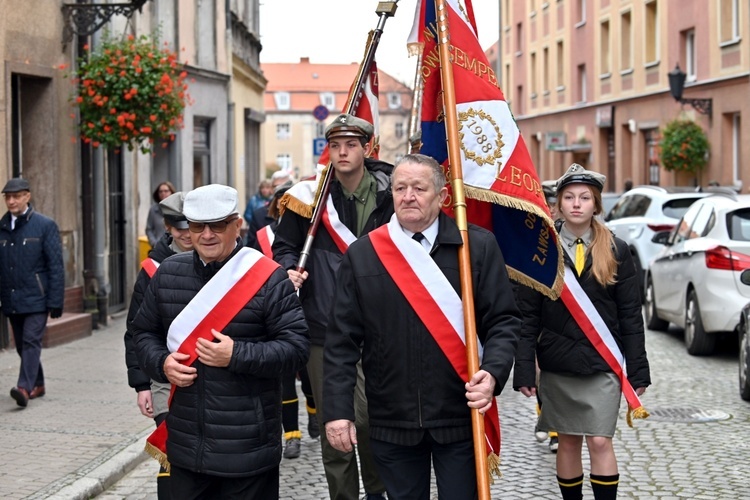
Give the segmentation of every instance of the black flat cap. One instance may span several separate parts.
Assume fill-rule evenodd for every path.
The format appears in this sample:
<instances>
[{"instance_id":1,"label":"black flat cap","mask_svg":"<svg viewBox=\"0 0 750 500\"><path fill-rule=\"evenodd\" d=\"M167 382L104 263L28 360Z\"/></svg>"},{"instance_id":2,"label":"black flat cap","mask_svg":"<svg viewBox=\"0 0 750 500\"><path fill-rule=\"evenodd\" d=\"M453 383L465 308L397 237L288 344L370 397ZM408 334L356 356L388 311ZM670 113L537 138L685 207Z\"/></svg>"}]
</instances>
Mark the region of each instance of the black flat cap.
<instances>
[{"instance_id":1,"label":"black flat cap","mask_svg":"<svg viewBox=\"0 0 750 500\"><path fill-rule=\"evenodd\" d=\"M14 193L22 191L30 191L30 186L27 180L22 178L11 178L6 184L2 191L4 193Z\"/></svg>"}]
</instances>

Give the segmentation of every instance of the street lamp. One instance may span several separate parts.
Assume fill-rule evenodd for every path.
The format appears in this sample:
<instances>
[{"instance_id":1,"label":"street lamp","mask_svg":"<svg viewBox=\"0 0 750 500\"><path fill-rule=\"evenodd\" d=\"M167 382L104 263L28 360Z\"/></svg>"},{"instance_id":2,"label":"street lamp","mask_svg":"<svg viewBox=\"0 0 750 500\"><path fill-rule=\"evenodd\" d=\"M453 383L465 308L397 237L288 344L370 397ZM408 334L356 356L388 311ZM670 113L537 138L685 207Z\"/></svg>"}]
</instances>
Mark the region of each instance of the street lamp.
<instances>
[{"instance_id":1,"label":"street lamp","mask_svg":"<svg viewBox=\"0 0 750 500\"><path fill-rule=\"evenodd\" d=\"M712 112L712 99L708 98L700 99L687 99L682 97L682 95L686 78L686 74L680 68L677 63L675 69L668 73L670 92L674 99L682 104L688 104L693 107L696 111L702 114L707 115L711 118Z\"/></svg>"}]
</instances>

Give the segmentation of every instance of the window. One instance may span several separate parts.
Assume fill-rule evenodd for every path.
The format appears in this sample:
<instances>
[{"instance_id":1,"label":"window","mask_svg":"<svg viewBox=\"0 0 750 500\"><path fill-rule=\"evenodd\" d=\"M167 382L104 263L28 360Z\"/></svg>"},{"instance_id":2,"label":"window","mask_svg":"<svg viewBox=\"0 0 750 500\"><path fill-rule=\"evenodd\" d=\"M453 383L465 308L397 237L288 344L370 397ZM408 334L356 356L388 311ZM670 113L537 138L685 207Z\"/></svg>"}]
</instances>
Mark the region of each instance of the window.
<instances>
[{"instance_id":1,"label":"window","mask_svg":"<svg viewBox=\"0 0 750 500\"><path fill-rule=\"evenodd\" d=\"M646 4L645 23L645 61L647 65L651 63L657 62L658 52L658 26L659 28L658 17L657 0L653 0Z\"/></svg>"},{"instance_id":2,"label":"window","mask_svg":"<svg viewBox=\"0 0 750 500\"><path fill-rule=\"evenodd\" d=\"M587 101L587 84L586 79L587 77L585 63L578 66L578 97L577 101L582 103Z\"/></svg>"},{"instance_id":3,"label":"window","mask_svg":"<svg viewBox=\"0 0 750 500\"><path fill-rule=\"evenodd\" d=\"M403 123L398 121L395 125L395 137L399 139L403 138L405 134L405 128Z\"/></svg>"},{"instance_id":4,"label":"window","mask_svg":"<svg viewBox=\"0 0 750 500\"><path fill-rule=\"evenodd\" d=\"M401 106L401 94L394 92L389 92L387 95L388 101L388 105L389 109L399 109Z\"/></svg>"},{"instance_id":5,"label":"window","mask_svg":"<svg viewBox=\"0 0 750 500\"><path fill-rule=\"evenodd\" d=\"M516 56L520 56L522 54L523 46L523 26L521 22L518 22L516 29Z\"/></svg>"},{"instance_id":6,"label":"window","mask_svg":"<svg viewBox=\"0 0 750 500\"><path fill-rule=\"evenodd\" d=\"M633 66L632 53L632 23L631 12L628 11L621 14L621 25L620 62L620 70L625 71L632 70Z\"/></svg>"},{"instance_id":7,"label":"window","mask_svg":"<svg viewBox=\"0 0 750 500\"><path fill-rule=\"evenodd\" d=\"M543 50L543 56L542 79L542 91L544 95L549 94L550 85L549 84L549 50L546 46Z\"/></svg>"},{"instance_id":8,"label":"window","mask_svg":"<svg viewBox=\"0 0 750 500\"><path fill-rule=\"evenodd\" d=\"M530 59L530 79L529 83L531 95L530 96L531 99L535 99L537 96L537 61L536 52L532 52Z\"/></svg>"},{"instance_id":9,"label":"window","mask_svg":"<svg viewBox=\"0 0 750 500\"><path fill-rule=\"evenodd\" d=\"M739 30L739 0L720 0L719 5L720 10L719 14L720 30L720 41L722 44L727 43L732 43L738 41L740 37Z\"/></svg>"},{"instance_id":10,"label":"window","mask_svg":"<svg viewBox=\"0 0 750 500\"><path fill-rule=\"evenodd\" d=\"M556 49L556 69L557 67L556 75L556 85L558 89L562 88L564 85L564 60L563 41L558 41Z\"/></svg>"},{"instance_id":11,"label":"window","mask_svg":"<svg viewBox=\"0 0 750 500\"><path fill-rule=\"evenodd\" d=\"M198 66L209 69L216 69L216 54L217 50L216 41L216 2L203 0L196 0L196 7L195 36L197 52L197 58Z\"/></svg>"},{"instance_id":12,"label":"window","mask_svg":"<svg viewBox=\"0 0 750 500\"><path fill-rule=\"evenodd\" d=\"M283 170L290 171L292 167L291 155L285 153L283 154L277 154L276 158L276 162L282 171Z\"/></svg>"},{"instance_id":13,"label":"window","mask_svg":"<svg viewBox=\"0 0 750 500\"><path fill-rule=\"evenodd\" d=\"M577 15L576 27L582 26L586 21L586 0L576 0L576 17Z\"/></svg>"},{"instance_id":14,"label":"window","mask_svg":"<svg viewBox=\"0 0 750 500\"><path fill-rule=\"evenodd\" d=\"M731 213L728 217L729 219L727 226L730 239L740 241L750 241L750 210L746 209L741 209Z\"/></svg>"},{"instance_id":15,"label":"window","mask_svg":"<svg viewBox=\"0 0 750 500\"><path fill-rule=\"evenodd\" d=\"M741 150L741 117L739 113L736 113L731 116L732 120L732 129L731 134L732 162L733 178L735 185L742 183L740 154Z\"/></svg>"},{"instance_id":16,"label":"window","mask_svg":"<svg viewBox=\"0 0 750 500\"><path fill-rule=\"evenodd\" d=\"M277 140L287 140L291 138L290 123L276 123L276 136Z\"/></svg>"},{"instance_id":17,"label":"window","mask_svg":"<svg viewBox=\"0 0 750 500\"><path fill-rule=\"evenodd\" d=\"M613 208L611 210L608 215L608 220L614 220L626 217L644 216L651 202L651 199L643 195L636 194L634 195L623 195Z\"/></svg>"},{"instance_id":18,"label":"window","mask_svg":"<svg viewBox=\"0 0 750 500\"><path fill-rule=\"evenodd\" d=\"M523 99L523 85L518 85L516 89L516 101L515 112L519 115L523 115L523 108L524 104Z\"/></svg>"},{"instance_id":19,"label":"window","mask_svg":"<svg viewBox=\"0 0 750 500\"><path fill-rule=\"evenodd\" d=\"M685 62L686 67L685 69L687 81L694 81L697 79L696 70L696 55L695 34L695 30L690 30L684 32Z\"/></svg>"},{"instance_id":20,"label":"window","mask_svg":"<svg viewBox=\"0 0 750 500\"><path fill-rule=\"evenodd\" d=\"M320 94L320 100L321 104L330 110L335 108L335 97L334 93L330 92L324 92Z\"/></svg>"},{"instance_id":21,"label":"window","mask_svg":"<svg viewBox=\"0 0 750 500\"><path fill-rule=\"evenodd\" d=\"M277 110L290 110L290 96L288 92L274 92L274 98Z\"/></svg>"},{"instance_id":22,"label":"window","mask_svg":"<svg viewBox=\"0 0 750 500\"><path fill-rule=\"evenodd\" d=\"M611 73L610 60L611 60L610 53L610 27L609 20L607 20L602 22L600 26L601 30L600 37L601 35L600 44L601 42L600 59L600 75L608 75Z\"/></svg>"}]
</instances>

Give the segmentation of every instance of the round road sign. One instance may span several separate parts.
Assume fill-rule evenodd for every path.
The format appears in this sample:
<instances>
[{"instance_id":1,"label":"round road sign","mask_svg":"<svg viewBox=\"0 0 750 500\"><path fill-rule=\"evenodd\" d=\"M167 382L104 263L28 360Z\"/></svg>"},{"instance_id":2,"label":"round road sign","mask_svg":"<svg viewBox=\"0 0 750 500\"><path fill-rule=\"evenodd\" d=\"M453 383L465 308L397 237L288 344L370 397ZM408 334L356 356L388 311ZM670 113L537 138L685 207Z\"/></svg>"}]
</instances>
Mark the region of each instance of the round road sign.
<instances>
[{"instance_id":1,"label":"round road sign","mask_svg":"<svg viewBox=\"0 0 750 500\"><path fill-rule=\"evenodd\" d=\"M327 107L323 105L319 105L314 108L313 113L313 114L317 120L322 121L326 119L329 115L329 111Z\"/></svg>"}]
</instances>

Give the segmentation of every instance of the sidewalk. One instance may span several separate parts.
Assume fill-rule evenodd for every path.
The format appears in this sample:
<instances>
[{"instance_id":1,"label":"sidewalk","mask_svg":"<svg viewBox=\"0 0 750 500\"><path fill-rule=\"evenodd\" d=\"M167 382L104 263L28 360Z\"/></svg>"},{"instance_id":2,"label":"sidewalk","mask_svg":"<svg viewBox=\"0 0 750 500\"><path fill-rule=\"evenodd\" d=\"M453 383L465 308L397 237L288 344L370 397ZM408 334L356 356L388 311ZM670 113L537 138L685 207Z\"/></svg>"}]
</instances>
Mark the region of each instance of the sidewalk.
<instances>
[{"instance_id":1,"label":"sidewalk","mask_svg":"<svg viewBox=\"0 0 750 500\"><path fill-rule=\"evenodd\" d=\"M125 320L125 311L111 318L109 325L94 331L92 336L67 344L43 350L42 356L47 394L42 398L30 401L27 408L21 409L9 395L10 389L16 384L20 362L15 350L0 350L0 460L4 466L0 470L0 497L7 499L87 499L99 494L148 457L142 452L145 438L154 427L153 421L141 415L136 405L136 393L127 384L123 339Z\"/></svg>"}]
</instances>

